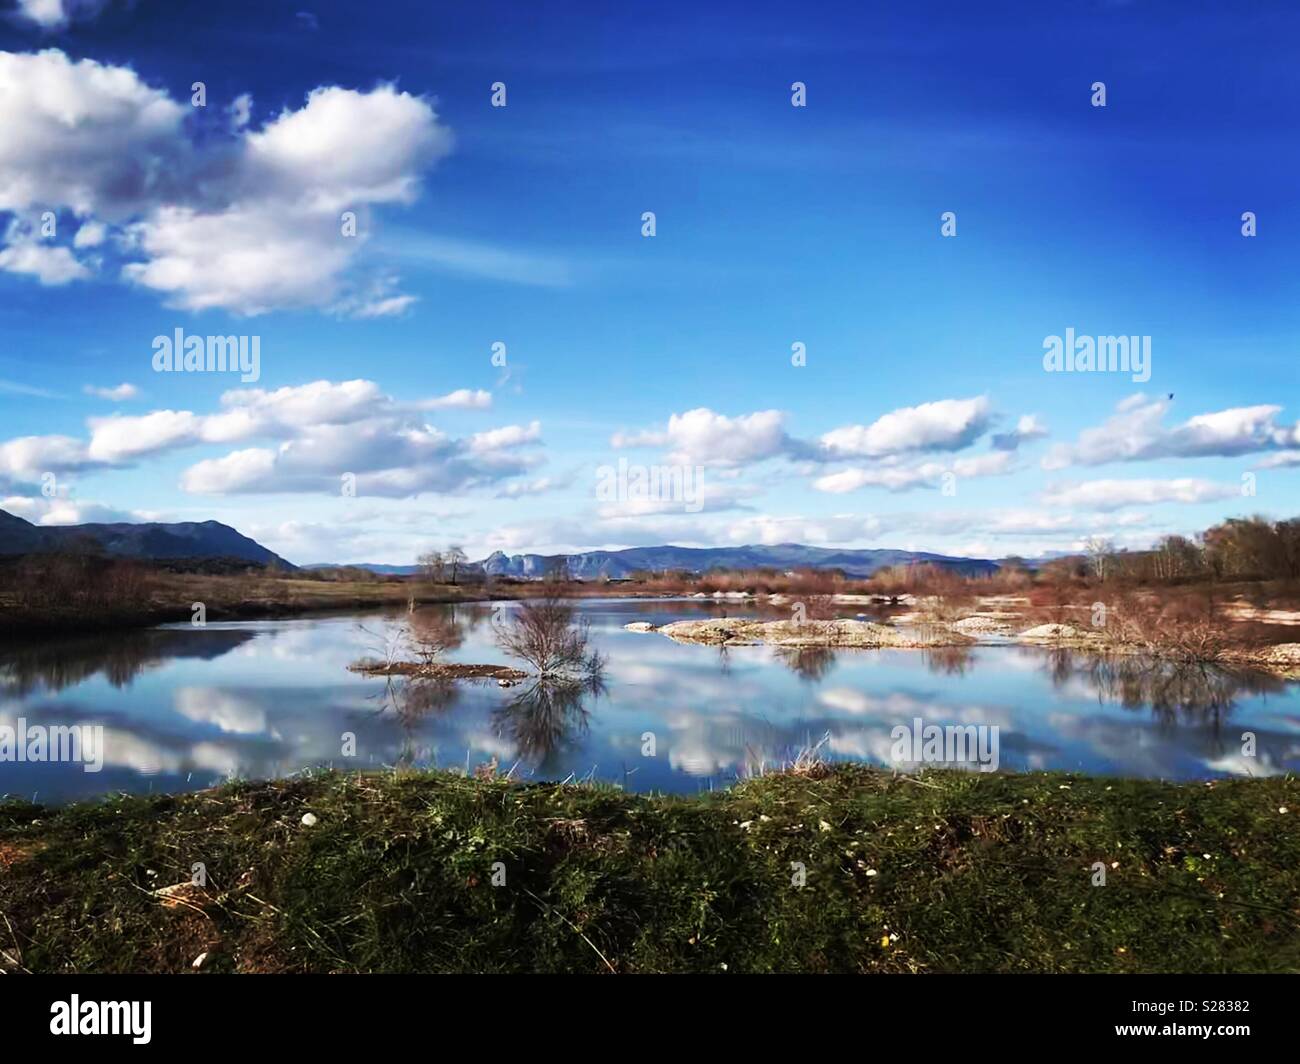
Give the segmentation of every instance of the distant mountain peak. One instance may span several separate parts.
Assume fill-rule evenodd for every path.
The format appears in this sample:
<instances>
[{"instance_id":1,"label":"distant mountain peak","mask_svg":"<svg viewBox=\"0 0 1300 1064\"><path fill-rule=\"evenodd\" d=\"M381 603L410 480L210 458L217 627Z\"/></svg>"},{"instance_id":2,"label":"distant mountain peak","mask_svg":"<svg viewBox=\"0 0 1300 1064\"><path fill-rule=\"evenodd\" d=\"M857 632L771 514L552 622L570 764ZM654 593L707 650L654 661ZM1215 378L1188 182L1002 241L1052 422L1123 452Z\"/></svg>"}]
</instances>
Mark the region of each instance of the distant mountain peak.
<instances>
[{"instance_id":1,"label":"distant mountain peak","mask_svg":"<svg viewBox=\"0 0 1300 1064\"><path fill-rule=\"evenodd\" d=\"M0 555L14 555L59 549L75 541L91 538L109 555L147 560L169 560L199 558L229 558L261 565L277 564L287 569L296 568L292 564L230 526L214 520L176 523L144 522L95 523L55 526L40 526L0 509Z\"/></svg>"}]
</instances>

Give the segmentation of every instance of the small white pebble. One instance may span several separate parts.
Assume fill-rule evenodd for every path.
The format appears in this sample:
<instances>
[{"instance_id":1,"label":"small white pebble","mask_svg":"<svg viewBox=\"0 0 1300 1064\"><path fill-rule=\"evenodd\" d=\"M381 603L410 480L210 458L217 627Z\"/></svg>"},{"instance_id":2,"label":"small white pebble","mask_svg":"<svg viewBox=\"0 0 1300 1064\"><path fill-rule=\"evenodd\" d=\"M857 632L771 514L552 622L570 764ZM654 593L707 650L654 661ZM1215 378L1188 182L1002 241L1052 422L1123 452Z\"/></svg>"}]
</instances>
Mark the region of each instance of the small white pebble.
<instances>
[{"instance_id":1,"label":"small white pebble","mask_svg":"<svg viewBox=\"0 0 1300 1064\"><path fill-rule=\"evenodd\" d=\"M310 827L316 825L319 819L313 814L309 812L303 815L301 822L304 826Z\"/></svg>"},{"instance_id":2,"label":"small white pebble","mask_svg":"<svg viewBox=\"0 0 1300 1064\"><path fill-rule=\"evenodd\" d=\"M828 822L824 820L820 820L819 825L820 831L827 832L832 830L832 826Z\"/></svg>"},{"instance_id":3,"label":"small white pebble","mask_svg":"<svg viewBox=\"0 0 1300 1064\"><path fill-rule=\"evenodd\" d=\"M1279 814L1284 814L1288 813L1288 807L1284 806L1280 806L1278 810Z\"/></svg>"},{"instance_id":4,"label":"small white pebble","mask_svg":"<svg viewBox=\"0 0 1300 1064\"><path fill-rule=\"evenodd\" d=\"M878 874L877 869L871 868L864 873L869 877L873 877Z\"/></svg>"}]
</instances>

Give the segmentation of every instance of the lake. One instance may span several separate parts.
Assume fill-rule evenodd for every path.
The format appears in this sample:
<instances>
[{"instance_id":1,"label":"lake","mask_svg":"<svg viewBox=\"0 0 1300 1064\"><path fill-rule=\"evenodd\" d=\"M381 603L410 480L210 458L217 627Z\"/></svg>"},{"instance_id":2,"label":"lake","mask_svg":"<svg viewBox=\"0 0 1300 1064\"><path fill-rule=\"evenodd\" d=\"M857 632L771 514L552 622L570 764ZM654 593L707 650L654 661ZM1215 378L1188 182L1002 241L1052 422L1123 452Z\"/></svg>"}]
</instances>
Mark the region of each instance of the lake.
<instances>
[{"instance_id":1,"label":"lake","mask_svg":"<svg viewBox=\"0 0 1300 1064\"><path fill-rule=\"evenodd\" d=\"M98 725L103 728L104 764L98 773L70 763L0 762L0 792L52 803L114 792L163 792L205 788L229 778L283 777L316 766L359 768L422 766L470 769L491 761L520 779L598 779L636 790L693 793L789 762L809 746L826 758L889 764L895 725L995 725L1001 770L1060 769L1122 776L1191 779L1300 771L1300 685L1257 673L1124 660L1010 645L938 650L795 651L769 647L720 648L676 643L660 635L624 631L628 622L757 615L755 607L682 601L607 599L580 603L606 664L599 689L565 692L483 683L412 684L352 674L345 667L384 644L386 626L405 620L405 611L162 628L12 646L0 649L0 726ZM459 640L447 660L471 663L505 663L493 641L492 614L499 604L427 607L417 615L451 623ZM1255 735L1254 756L1243 755L1243 732Z\"/></svg>"}]
</instances>

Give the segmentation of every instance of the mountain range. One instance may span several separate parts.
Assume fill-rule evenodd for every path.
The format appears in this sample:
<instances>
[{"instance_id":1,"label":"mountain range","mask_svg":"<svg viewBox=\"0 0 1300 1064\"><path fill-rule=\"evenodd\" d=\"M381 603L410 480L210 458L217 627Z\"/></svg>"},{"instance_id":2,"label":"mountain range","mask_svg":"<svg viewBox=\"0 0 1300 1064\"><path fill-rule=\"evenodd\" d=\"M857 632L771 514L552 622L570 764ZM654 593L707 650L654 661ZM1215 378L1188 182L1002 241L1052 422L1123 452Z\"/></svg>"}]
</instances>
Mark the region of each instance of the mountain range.
<instances>
[{"instance_id":1,"label":"mountain range","mask_svg":"<svg viewBox=\"0 0 1300 1064\"><path fill-rule=\"evenodd\" d=\"M814 568L839 569L851 576L864 577L894 565L930 563L970 575L987 574L999 568L994 561L892 549L844 550L789 544L707 548L691 548L667 545L610 551L598 550L565 555L520 554L508 555L499 551L482 560L462 566L463 572L526 580L542 578L558 566L566 569L570 577L581 580L620 579L639 571L676 571L703 572L714 569L778 569ZM419 567L378 564L359 564L355 566L379 573L404 575L419 572ZM329 564L305 565L305 568L335 568Z\"/></svg>"},{"instance_id":2,"label":"mountain range","mask_svg":"<svg viewBox=\"0 0 1300 1064\"><path fill-rule=\"evenodd\" d=\"M146 560L204 559L233 559L261 565L276 564L287 569L295 568L283 558L231 527L215 521L172 523L101 523L64 526L39 526L0 509L0 556L64 549L93 540L107 555Z\"/></svg>"},{"instance_id":3,"label":"mountain range","mask_svg":"<svg viewBox=\"0 0 1300 1064\"><path fill-rule=\"evenodd\" d=\"M692 548L673 546L638 547L615 551L593 551L564 556L492 554L480 564L490 575L532 579L542 578L552 567L566 563L570 577L585 580L626 577L637 571L682 570L699 573L713 569L838 569L851 576L864 577L889 566L922 563L930 563L973 575L993 572L999 567L992 561L892 549L845 550L788 543L775 545L750 545L734 547Z\"/></svg>"},{"instance_id":4,"label":"mountain range","mask_svg":"<svg viewBox=\"0 0 1300 1064\"><path fill-rule=\"evenodd\" d=\"M892 549L845 550L790 544L695 548L668 545L582 552L569 555L507 554L499 551L461 567L467 575L487 574L496 578L540 579L560 566L575 580L625 579L638 571L676 571L703 572L714 569L838 569L850 576L865 577L885 567L928 562L969 575L987 574L999 568L994 561ZM296 567L252 539L219 522L85 524L70 526L38 526L0 509L0 555L15 555L59 549L92 539L105 553L115 556L153 560L198 559L232 559L262 565L275 564L289 570ZM360 564L354 567L385 574L413 574L420 570L415 565ZM331 563L303 566L308 569L339 568Z\"/></svg>"}]
</instances>

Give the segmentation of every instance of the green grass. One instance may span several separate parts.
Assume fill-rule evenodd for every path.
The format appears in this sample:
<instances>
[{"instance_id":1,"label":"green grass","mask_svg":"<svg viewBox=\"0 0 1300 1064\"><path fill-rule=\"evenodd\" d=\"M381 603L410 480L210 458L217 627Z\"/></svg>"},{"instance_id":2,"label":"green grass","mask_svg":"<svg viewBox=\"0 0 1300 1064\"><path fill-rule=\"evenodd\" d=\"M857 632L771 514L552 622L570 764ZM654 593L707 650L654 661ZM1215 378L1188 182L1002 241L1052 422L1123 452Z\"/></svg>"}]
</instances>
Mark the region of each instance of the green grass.
<instances>
[{"instance_id":1,"label":"green grass","mask_svg":"<svg viewBox=\"0 0 1300 1064\"><path fill-rule=\"evenodd\" d=\"M941 771L910 779L860 767L841 767L817 776L773 775L698 798L637 797L606 787L516 784L444 774L336 775L230 786L186 796L121 798L52 810L21 803L0 803L0 950L30 971L187 971L199 952L211 953L204 970L230 971L851 972L1193 972L1300 971L1300 782L1272 779L1177 785L1050 774L992 776ZM193 862L205 863L210 881L191 907L166 908L149 891L188 879ZM1106 886L1092 886L1092 864L1107 864ZM492 886L493 862L504 864L506 884ZM793 885L794 861L806 869L806 885Z\"/></svg>"}]
</instances>

